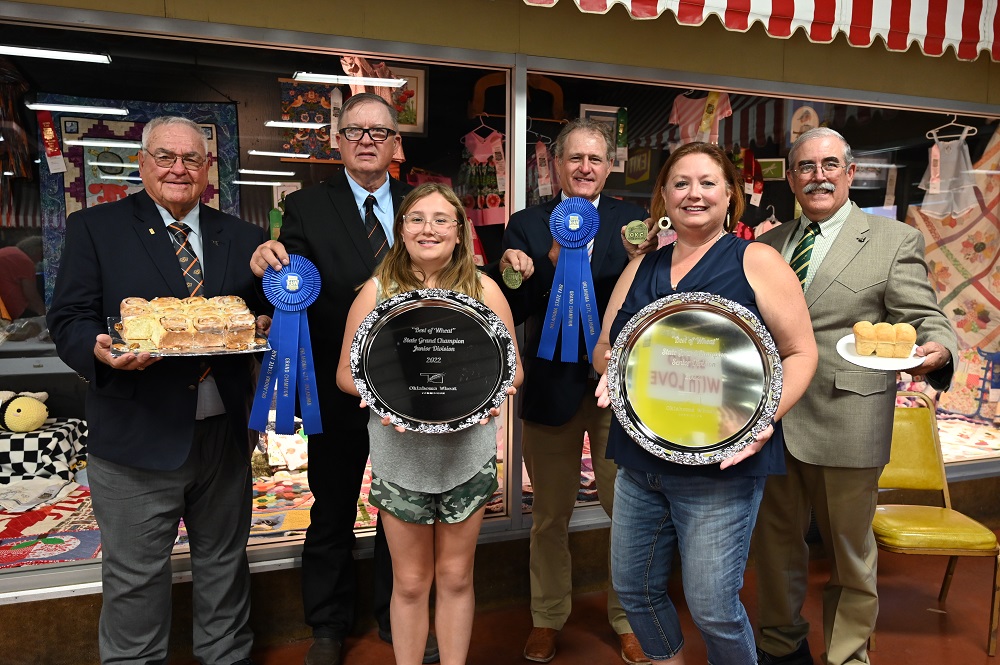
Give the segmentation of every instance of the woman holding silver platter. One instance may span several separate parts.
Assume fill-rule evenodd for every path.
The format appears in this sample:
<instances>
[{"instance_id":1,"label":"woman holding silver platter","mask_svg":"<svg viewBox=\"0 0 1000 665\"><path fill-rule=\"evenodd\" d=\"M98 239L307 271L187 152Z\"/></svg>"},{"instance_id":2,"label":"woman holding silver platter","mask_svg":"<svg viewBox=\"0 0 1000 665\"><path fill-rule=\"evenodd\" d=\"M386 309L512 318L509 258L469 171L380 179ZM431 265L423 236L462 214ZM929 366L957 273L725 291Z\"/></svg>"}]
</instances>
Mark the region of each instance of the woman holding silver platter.
<instances>
[{"instance_id":1,"label":"woman holding silver platter","mask_svg":"<svg viewBox=\"0 0 1000 665\"><path fill-rule=\"evenodd\" d=\"M486 503L497 487L497 430L492 417L483 420L484 427L475 425L451 433L428 434L391 427L388 415L379 422L374 418L370 421L372 475L370 503L378 507L393 561L393 588L390 609L394 653L397 665L416 665L422 662L429 626L429 595L432 583L436 583L436 633L442 665L465 664L470 641L475 604L473 585L474 554ZM349 312L337 380L342 391L359 396L351 366L351 347L358 329L380 303L396 295L421 289L447 289L478 300L494 311L513 339L513 321L507 302L497 284L477 270L473 260L472 233L464 208L451 189L431 182L416 188L402 202L392 230L395 242L371 279L364 284ZM518 359L512 385L520 385L522 374ZM499 410L491 409L490 416L499 416Z\"/></svg>"},{"instance_id":2,"label":"woman holding silver platter","mask_svg":"<svg viewBox=\"0 0 1000 665\"><path fill-rule=\"evenodd\" d=\"M612 532L612 581L646 655L655 663L683 664L683 636L667 587L675 552L680 553L686 602L707 646L708 661L717 665L748 665L756 662L754 635L739 595L751 536L767 475L784 473L784 446L779 419L804 393L817 367L817 352L806 305L798 278L778 252L766 246L743 240L731 234L745 207L738 170L717 145L691 142L673 152L659 173L650 210L662 228L675 228L677 241L628 264L611 298L595 354L595 368L604 375L611 355L611 342L646 305L675 294L698 293L693 297L720 298L763 322L780 359L779 397L771 408L774 418L757 423L737 453L677 464L691 455L654 454L626 430L615 411L606 454L618 464ZM725 389L732 367L743 359L727 358L725 343L698 329L665 328L656 334L680 340L680 347L665 347L643 367L639 372L652 404L662 395L671 421L712 422L721 433L731 426ZM604 408L612 403L606 374L597 388L598 404ZM704 394L721 385L718 396Z\"/></svg>"}]
</instances>

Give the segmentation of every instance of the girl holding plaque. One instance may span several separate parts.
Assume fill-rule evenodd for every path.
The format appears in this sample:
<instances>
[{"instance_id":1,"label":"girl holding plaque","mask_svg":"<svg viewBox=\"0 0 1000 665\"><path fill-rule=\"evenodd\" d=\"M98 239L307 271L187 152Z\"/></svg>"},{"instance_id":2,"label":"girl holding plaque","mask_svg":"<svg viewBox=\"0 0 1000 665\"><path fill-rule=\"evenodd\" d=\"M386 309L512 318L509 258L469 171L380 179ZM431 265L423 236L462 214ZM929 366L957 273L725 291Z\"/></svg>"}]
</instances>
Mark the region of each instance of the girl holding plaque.
<instances>
[{"instance_id":1,"label":"girl holding plaque","mask_svg":"<svg viewBox=\"0 0 1000 665\"><path fill-rule=\"evenodd\" d=\"M379 508L393 562L393 591L390 609L394 653L397 665L416 665L422 662L429 626L429 592L434 581L436 592L436 632L442 665L466 663L475 606L473 583L474 553L487 502L497 487L497 429L494 418L483 419L482 425L442 434L426 434L388 426L390 419L369 422L372 471L370 503ZM446 289L464 294L484 303L500 318L513 339L513 317L499 286L477 270L473 259L472 231L463 206L450 187L428 182L414 189L402 202L392 231L395 241L371 280L363 285L349 313L338 373L338 386L346 393L359 395L351 369L350 353L353 340L364 319L383 301L398 294L419 289ZM522 373L518 357L513 386L520 385ZM443 351L442 371L448 371L447 351ZM414 337L426 334L415 330Z\"/></svg>"},{"instance_id":2,"label":"girl holding plaque","mask_svg":"<svg viewBox=\"0 0 1000 665\"><path fill-rule=\"evenodd\" d=\"M595 369L606 373L612 340L643 307L663 297L686 292L714 294L743 307L763 323L776 345L784 381L773 417L746 446L717 463L713 459L691 465L672 462L670 454L656 455L630 437L615 413L606 452L618 465L611 542L613 583L643 649L653 663L683 663L683 635L666 587L675 553L680 552L686 601L706 644L709 663L756 663L753 631L739 597L752 532L767 475L784 473L784 444L779 420L805 392L817 366L817 352L806 304L798 278L777 250L738 238L731 233L745 207L740 175L721 149L715 144L691 143L674 150L658 175L651 208L661 226L675 229L677 241L628 264L611 297L595 353ZM699 417L721 431L728 427L725 394L706 395L714 386L725 385L728 363L722 345L701 330L667 331L663 334L676 340L656 354L654 370L642 375L650 394L664 395L673 419ZM598 386L598 404L605 407L611 403L605 375ZM722 353L722 362L704 362Z\"/></svg>"}]
</instances>

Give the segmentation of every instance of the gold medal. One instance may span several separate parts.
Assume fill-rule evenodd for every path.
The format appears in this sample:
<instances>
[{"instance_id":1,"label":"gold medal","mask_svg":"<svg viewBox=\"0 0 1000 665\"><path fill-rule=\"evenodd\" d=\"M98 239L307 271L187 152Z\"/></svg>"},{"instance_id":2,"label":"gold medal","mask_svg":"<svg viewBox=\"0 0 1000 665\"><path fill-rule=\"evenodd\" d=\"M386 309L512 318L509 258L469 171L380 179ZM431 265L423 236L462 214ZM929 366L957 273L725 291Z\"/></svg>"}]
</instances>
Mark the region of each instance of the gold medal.
<instances>
[{"instance_id":1,"label":"gold medal","mask_svg":"<svg viewBox=\"0 0 1000 665\"><path fill-rule=\"evenodd\" d=\"M627 241L635 245L640 245L647 239L648 231L647 227L644 221L640 220L633 220L625 227L625 237Z\"/></svg>"},{"instance_id":2,"label":"gold medal","mask_svg":"<svg viewBox=\"0 0 1000 665\"><path fill-rule=\"evenodd\" d=\"M517 289L522 285L523 281L522 274L518 271L514 270L512 266L509 266L503 270L502 275L503 282L511 289Z\"/></svg>"}]
</instances>

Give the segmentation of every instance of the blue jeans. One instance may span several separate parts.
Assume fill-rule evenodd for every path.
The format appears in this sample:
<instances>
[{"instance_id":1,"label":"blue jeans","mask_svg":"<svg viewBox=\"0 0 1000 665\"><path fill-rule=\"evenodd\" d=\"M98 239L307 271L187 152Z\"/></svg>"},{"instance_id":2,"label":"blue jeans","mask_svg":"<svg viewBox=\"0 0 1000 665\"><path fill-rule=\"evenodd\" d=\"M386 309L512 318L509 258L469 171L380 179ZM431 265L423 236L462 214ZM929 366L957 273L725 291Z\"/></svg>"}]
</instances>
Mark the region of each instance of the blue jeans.
<instances>
[{"instance_id":1,"label":"blue jeans","mask_svg":"<svg viewBox=\"0 0 1000 665\"><path fill-rule=\"evenodd\" d=\"M666 591L676 550L680 550L685 599L694 621L707 645L708 662L717 665L749 665L757 663L753 631L739 596L752 533L763 492L765 477L713 477L660 475L619 468L615 489L615 507L612 522L611 545L613 585L646 656L661 661L677 655L684 643L676 610Z\"/></svg>"}]
</instances>

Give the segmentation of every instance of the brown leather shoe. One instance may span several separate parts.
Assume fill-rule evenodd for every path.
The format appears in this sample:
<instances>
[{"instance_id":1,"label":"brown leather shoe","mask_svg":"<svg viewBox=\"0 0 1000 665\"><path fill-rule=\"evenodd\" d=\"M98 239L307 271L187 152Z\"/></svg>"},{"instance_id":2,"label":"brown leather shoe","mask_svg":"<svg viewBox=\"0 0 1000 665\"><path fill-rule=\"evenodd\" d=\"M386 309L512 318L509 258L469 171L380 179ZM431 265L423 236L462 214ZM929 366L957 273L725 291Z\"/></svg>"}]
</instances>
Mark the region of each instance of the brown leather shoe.
<instances>
[{"instance_id":1,"label":"brown leather shoe","mask_svg":"<svg viewBox=\"0 0 1000 665\"><path fill-rule=\"evenodd\" d=\"M621 646L621 655L624 662L630 665L650 665L650 659L646 656L639 642L634 633L625 633L619 635Z\"/></svg>"},{"instance_id":2,"label":"brown leather shoe","mask_svg":"<svg viewBox=\"0 0 1000 665\"><path fill-rule=\"evenodd\" d=\"M559 631L555 629L534 627L528 637L523 654L525 659L536 662L547 663L553 659L556 653L556 637Z\"/></svg>"}]
</instances>

